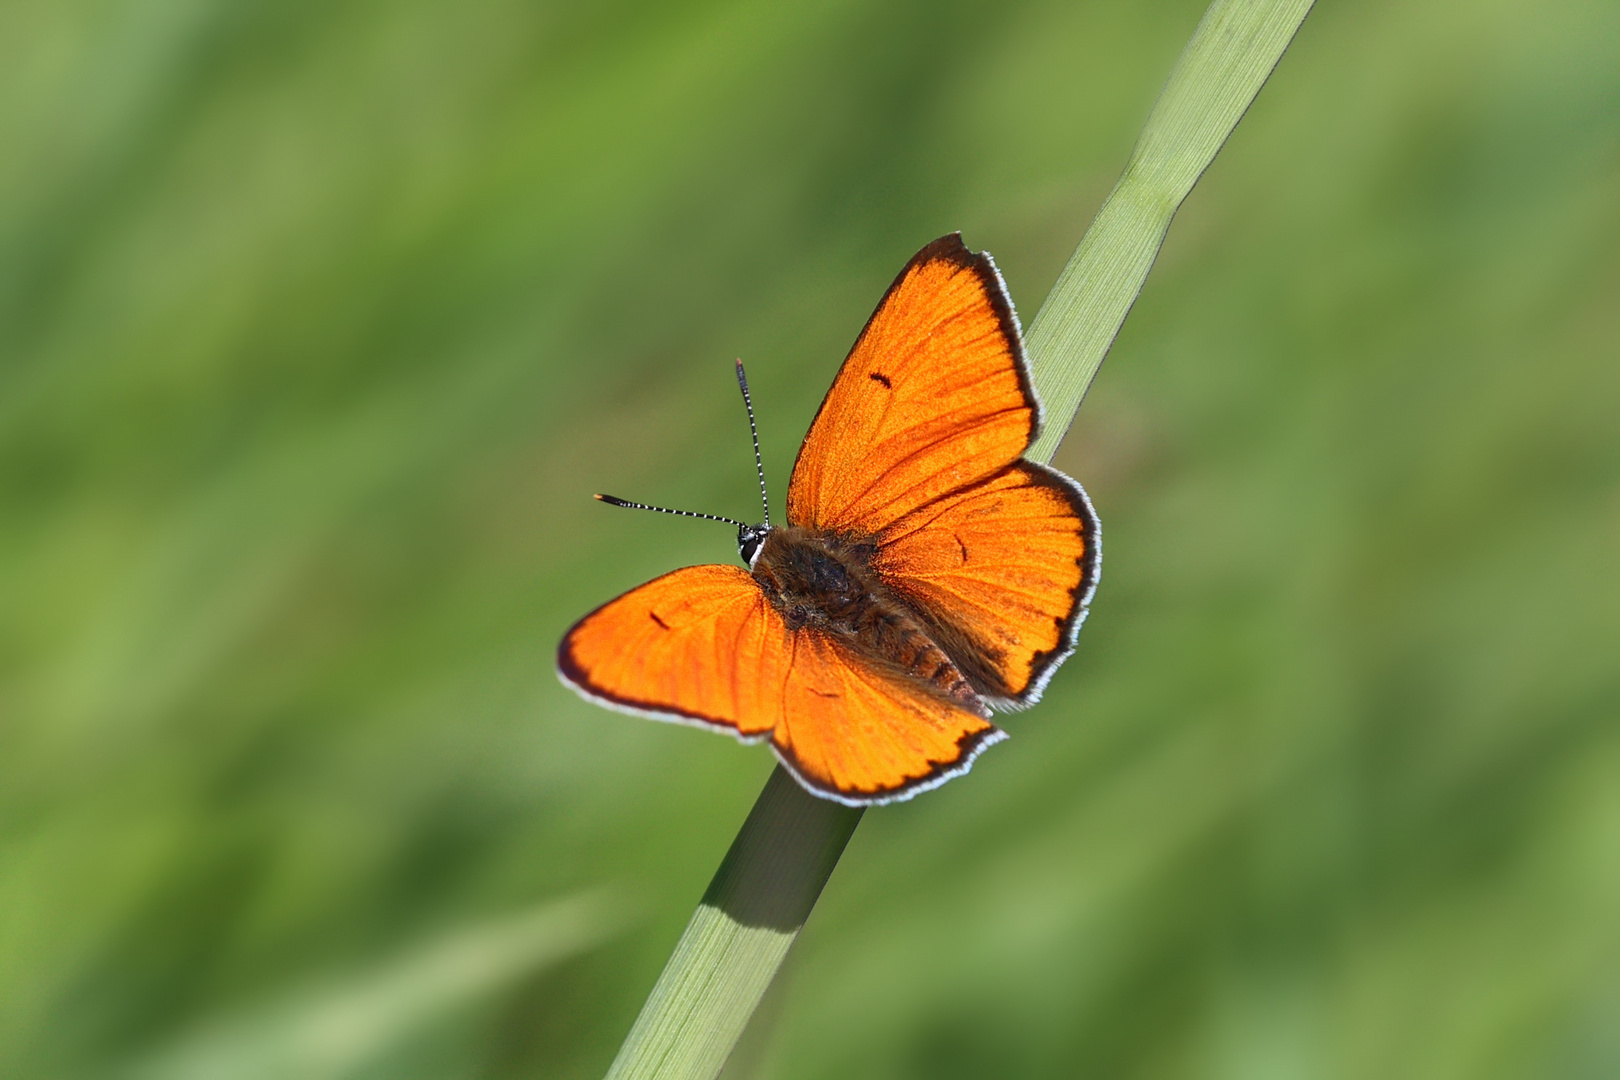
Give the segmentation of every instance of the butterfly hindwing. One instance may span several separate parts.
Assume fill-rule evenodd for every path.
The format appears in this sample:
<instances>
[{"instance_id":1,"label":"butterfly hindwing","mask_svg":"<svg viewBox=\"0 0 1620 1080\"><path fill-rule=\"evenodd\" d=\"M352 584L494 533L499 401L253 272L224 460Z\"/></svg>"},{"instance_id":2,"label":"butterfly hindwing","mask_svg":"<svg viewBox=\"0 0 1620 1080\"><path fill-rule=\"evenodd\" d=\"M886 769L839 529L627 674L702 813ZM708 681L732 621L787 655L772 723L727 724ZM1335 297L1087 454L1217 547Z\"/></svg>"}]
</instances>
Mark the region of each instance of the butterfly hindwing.
<instances>
[{"instance_id":1,"label":"butterfly hindwing","mask_svg":"<svg viewBox=\"0 0 1620 1080\"><path fill-rule=\"evenodd\" d=\"M782 708L771 743L778 756L803 784L823 796L854 805L888 802L907 797L965 771L981 750L1006 736L994 724L929 690L925 685L883 670L833 637L805 627L793 633L791 671L782 696Z\"/></svg>"},{"instance_id":2,"label":"butterfly hindwing","mask_svg":"<svg viewBox=\"0 0 1620 1080\"><path fill-rule=\"evenodd\" d=\"M1014 708L1036 701L1047 677L1070 651L1096 580L1099 557L1097 520L1081 487L1060 473L1032 462L1018 461L986 480L897 521L884 530L872 564L887 584L907 599L976 690L995 707Z\"/></svg>"}]
</instances>

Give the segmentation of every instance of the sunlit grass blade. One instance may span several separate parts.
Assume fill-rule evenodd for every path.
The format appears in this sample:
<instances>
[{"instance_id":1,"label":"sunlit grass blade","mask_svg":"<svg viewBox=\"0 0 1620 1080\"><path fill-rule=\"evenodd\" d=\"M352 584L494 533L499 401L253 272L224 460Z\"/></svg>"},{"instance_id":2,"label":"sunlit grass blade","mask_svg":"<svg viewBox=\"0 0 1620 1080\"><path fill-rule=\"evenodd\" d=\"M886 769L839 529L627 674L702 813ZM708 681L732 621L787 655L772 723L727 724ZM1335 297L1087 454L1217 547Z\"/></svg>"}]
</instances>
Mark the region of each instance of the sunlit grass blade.
<instances>
[{"instance_id":1,"label":"sunlit grass blade","mask_svg":"<svg viewBox=\"0 0 1620 1080\"><path fill-rule=\"evenodd\" d=\"M1047 410L1047 427L1026 456L1048 462L1065 434L1114 337L1143 285L1174 214L1260 90L1311 7L1312 0L1217 0L1207 11L1167 81L1123 173L1026 334L1035 383ZM863 812L814 798L780 768L773 773L689 924L608 1074L610 1080L653 1078L704 1080L717 1076L803 925Z\"/></svg>"},{"instance_id":2,"label":"sunlit grass blade","mask_svg":"<svg viewBox=\"0 0 1620 1080\"><path fill-rule=\"evenodd\" d=\"M1027 454L1032 460L1049 461L1066 433L1113 340L1140 291L1175 214L1266 81L1313 4L1313 0L1217 0L1209 8L1169 77L1121 176L1029 327L1025 340L1047 412L1045 429Z\"/></svg>"},{"instance_id":3,"label":"sunlit grass blade","mask_svg":"<svg viewBox=\"0 0 1620 1080\"><path fill-rule=\"evenodd\" d=\"M718 1074L797 935L864 811L812 797L780 765L772 774L716 874L607 1076L615 1080L660 1077L711 1077Z\"/></svg>"}]
</instances>

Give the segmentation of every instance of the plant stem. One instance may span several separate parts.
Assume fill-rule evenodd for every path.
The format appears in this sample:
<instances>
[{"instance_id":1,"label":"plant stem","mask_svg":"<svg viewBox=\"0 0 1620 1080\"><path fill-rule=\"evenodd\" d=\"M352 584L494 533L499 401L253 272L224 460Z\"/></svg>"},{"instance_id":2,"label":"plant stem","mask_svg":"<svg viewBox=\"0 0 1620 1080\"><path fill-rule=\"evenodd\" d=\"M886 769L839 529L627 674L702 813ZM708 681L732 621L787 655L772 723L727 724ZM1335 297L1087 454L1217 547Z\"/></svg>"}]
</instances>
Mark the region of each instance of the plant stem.
<instances>
[{"instance_id":1,"label":"plant stem","mask_svg":"<svg viewBox=\"0 0 1620 1080\"><path fill-rule=\"evenodd\" d=\"M1172 72L1120 178L1029 328L1026 340L1035 384L1046 407L1046 428L1025 456L1045 463L1054 453L1144 282L1175 213L1257 94L1310 9L1312 0L1214 0ZM863 812L811 796L778 766L741 829L608 1073L609 1080L709 1080L718 1075L829 877Z\"/></svg>"},{"instance_id":2,"label":"plant stem","mask_svg":"<svg viewBox=\"0 0 1620 1080\"><path fill-rule=\"evenodd\" d=\"M776 767L714 877L609 1072L609 1080L640 1080L658 1077L712 1077L718 1074L811 910L864 811L809 795L781 766Z\"/></svg>"},{"instance_id":3,"label":"plant stem","mask_svg":"<svg viewBox=\"0 0 1620 1080\"><path fill-rule=\"evenodd\" d=\"M1217 0L1209 7L1162 90L1121 177L1093 221L1030 326L1025 339L1036 383L1046 407L1046 427L1026 456L1035 461L1049 461L1067 431L1114 338L1141 289L1175 213L1214 158L1275 67L1311 7L1314 0Z\"/></svg>"}]
</instances>

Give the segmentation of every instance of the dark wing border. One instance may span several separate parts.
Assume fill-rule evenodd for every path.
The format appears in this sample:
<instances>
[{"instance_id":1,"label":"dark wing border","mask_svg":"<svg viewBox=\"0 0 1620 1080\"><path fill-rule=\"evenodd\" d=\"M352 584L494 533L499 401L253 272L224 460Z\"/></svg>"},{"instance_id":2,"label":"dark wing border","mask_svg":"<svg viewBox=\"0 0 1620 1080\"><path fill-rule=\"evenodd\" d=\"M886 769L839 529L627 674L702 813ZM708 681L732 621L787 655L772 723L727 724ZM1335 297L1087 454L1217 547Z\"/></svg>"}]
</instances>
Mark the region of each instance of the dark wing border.
<instances>
[{"instance_id":1,"label":"dark wing border","mask_svg":"<svg viewBox=\"0 0 1620 1080\"><path fill-rule=\"evenodd\" d=\"M991 723L984 730L965 734L956 742L961 754L957 759L899 787L867 796L848 794L820 784L804 775L790 758L773 741L770 746L778 762L803 788L814 796L847 806L860 808L893 804L910 800L917 795L941 786L950 780L968 773L979 756L988 748L1007 739L1007 732Z\"/></svg>"}]
</instances>

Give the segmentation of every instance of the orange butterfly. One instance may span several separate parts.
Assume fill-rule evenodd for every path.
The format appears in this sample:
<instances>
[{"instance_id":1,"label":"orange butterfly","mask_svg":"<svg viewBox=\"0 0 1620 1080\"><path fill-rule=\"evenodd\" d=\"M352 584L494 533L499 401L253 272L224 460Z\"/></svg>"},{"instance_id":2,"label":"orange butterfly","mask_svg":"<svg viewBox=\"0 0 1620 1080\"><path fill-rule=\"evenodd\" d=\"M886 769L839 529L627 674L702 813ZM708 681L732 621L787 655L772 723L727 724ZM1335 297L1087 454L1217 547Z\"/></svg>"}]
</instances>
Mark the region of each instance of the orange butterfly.
<instances>
[{"instance_id":1,"label":"orange butterfly","mask_svg":"<svg viewBox=\"0 0 1620 1080\"><path fill-rule=\"evenodd\" d=\"M955 233L923 247L890 286L841 368L802 445L791 477L786 526L759 525L689 512L739 526L739 554L749 568L707 564L673 571L614 600L576 622L558 646L560 679L587 699L617 710L729 732L746 743L770 738L776 756L811 793L853 806L900 801L967 771L977 754L1006 735L989 721L991 711L1026 708L1072 649L1100 569L1099 523L1081 486L1052 468L1020 459L1040 429L1041 407L1031 384L1016 315L990 256L973 254ZM741 362L736 371L754 424ZM660 509L597 495L615 505Z\"/></svg>"}]
</instances>

